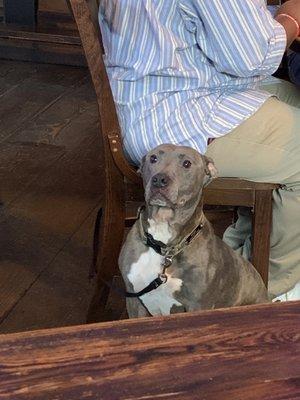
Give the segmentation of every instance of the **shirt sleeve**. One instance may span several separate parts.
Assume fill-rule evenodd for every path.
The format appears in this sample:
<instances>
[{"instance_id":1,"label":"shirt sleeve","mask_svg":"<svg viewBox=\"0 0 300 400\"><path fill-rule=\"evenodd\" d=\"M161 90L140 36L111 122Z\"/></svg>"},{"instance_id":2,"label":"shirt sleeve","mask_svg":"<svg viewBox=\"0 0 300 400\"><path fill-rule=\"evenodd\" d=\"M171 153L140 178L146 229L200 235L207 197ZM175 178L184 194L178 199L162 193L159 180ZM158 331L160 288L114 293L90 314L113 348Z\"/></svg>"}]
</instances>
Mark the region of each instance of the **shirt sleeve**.
<instances>
[{"instance_id":1,"label":"shirt sleeve","mask_svg":"<svg viewBox=\"0 0 300 400\"><path fill-rule=\"evenodd\" d=\"M270 75L274 73L280 65L286 46L286 33L282 25L275 20L262 2L255 0L194 0L193 5L193 13L196 18L194 21L197 27L196 31L197 41L202 50L218 71L241 77L247 77L259 75Z\"/></svg>"}]
</instances>

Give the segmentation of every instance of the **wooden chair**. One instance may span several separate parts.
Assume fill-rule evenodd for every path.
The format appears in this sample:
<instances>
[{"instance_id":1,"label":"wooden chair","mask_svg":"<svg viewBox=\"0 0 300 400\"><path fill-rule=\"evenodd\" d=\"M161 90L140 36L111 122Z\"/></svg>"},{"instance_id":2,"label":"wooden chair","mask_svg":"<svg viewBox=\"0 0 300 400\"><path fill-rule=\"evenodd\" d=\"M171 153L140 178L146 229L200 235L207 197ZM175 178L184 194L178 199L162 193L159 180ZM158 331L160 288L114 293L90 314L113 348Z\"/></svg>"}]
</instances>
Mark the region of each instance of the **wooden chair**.
<instances>
[{"instance_id":1,"label":"wooden chair","mask_svg":"<svg viewBox=\"0 0 300 400\"><path fill-rule=\"evenodd\" d=\"M100 233L100 242L98 258L98 271L97 288L88 313L88 322L107 320L117 317L122 311L111 313L106 310L106 305L109 294L109 288L103 281L112 282L114 276L118 275L118 266L117 261L124 234L125 224L136 219L138 206L143 202L143 192L141 179L134 168L128 162L123 154L121 135L113 99L102 56L103 52L100 31L98 23L98 0L69 0L79 31L98 101L100 118L100 132L103 142L105 166L105 198L102 213ZM253 237L252 244L253 252L252 261L267 285L268 273L270 237L272 210L272 192L279 185L260 183L255 183L238 179L218 178L205 190L204 199L205 204L214 205L246 206L253 209Z\"/></svg>"}]
</instances>

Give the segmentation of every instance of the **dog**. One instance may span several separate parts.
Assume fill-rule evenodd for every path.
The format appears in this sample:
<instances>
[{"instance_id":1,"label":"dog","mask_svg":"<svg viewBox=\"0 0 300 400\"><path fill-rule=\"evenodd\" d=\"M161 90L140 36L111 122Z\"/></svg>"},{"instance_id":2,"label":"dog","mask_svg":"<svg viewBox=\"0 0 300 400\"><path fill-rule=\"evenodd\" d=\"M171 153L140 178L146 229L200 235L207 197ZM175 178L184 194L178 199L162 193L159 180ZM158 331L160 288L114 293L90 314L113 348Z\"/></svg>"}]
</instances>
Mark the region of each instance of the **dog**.
<instances>
[{"instance_id":1,"label":"dog","mask_svg":"<svg viewBox=\"0 0 300 400\"><path fill-rule=\"evenodd\" d=\"M252 265L215 235L212 227L204 215L202 198L203 190L217 174L213 161L189 147L164 144L151 151L143 158L140 169L144 183L146 205L141 211L138 219L128 234L119 257L119 267L126 286L126 304L129 317L133 318L149 316L167 315L180 312L187 312L268 302L267 290L259 274Z\"/></svg>"}]
</instances>

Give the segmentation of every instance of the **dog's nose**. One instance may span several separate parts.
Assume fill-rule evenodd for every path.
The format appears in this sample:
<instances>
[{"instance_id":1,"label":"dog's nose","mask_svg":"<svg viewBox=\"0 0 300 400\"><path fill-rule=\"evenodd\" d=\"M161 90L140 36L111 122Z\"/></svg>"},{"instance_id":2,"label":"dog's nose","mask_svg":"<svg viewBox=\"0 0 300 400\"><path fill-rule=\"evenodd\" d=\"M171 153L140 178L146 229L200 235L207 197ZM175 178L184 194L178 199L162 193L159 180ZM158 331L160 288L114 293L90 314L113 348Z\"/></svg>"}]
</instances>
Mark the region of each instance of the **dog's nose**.
<instances>
[{"instance_id":1,"label":"dog's nose","mask_svg":"<svg viewBox=\"0 0 300 400\"><path fill-rule=\"evenodd\" d=\"M159 173L154 176L153 175L152 182L152 186L158 188L162 188L166 187L169 183L170 179L165 173Z\"/></svg>"}]
</instances>

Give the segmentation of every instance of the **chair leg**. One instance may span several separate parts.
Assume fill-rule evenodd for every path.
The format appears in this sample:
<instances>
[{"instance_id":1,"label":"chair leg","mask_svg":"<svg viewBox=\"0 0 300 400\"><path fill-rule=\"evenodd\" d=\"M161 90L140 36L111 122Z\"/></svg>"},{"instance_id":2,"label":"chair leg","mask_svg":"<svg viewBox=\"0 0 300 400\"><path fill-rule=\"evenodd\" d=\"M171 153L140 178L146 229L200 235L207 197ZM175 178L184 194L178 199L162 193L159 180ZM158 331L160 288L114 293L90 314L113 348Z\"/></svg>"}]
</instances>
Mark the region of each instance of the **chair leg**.
<instances>
[{"instance_id":1,"label":"chair leg","mask_svg":"<svg viewBox=\"0 0 300 400\"><path fill-rule=\"evenodd\" d=\"M272 224L272 190L268 191L256 191L254 213L252 223L252 263L260 274L267 288L268 282L269 263L270 251L270 239Z\"/></svg>"},{"instance_id":2,"label":"chair leg","mask_svg":"<svg viewBox=\"0 0 300 400\"><path fill-rule=\"evenodd\" d=\"M120 207L117 210L112 207L108 207L104 212L101 227L99 253L100 257L97 263L97 282L94 294L90 304L87 316L87 321L88 323L112 320L117 318L118 310L113 310L113 313L106 309L107 300L110 292L110 288L104 282L112 283L114 277L118 272L118 258L122 242L124 231L124 218L120 217L119 221L114 223L110 217L112 213L116 212L120 213ZM119 310L121 315L123 310Z\"/></svg>"},{"instance_id":3,"label":"chair leg","mask_svg":"<svg viewBox=\"0 0 300 400\"><path fill-rule=\"evenodd\" d=\"M125 224L124 182L123 177L119 172L114 165L110 165L108 176L106 180L106 197L101 220L97 267L97 283L94 295L90 304L87 316L87 323L105 321L115 319L118 312L122 313L124 310L114 310L113 314L106 309L107 300L109 295L110 289L104 282L112 283L114 277L118 272L118 258L123 239Z\"/></svg>"}]
</instances>

